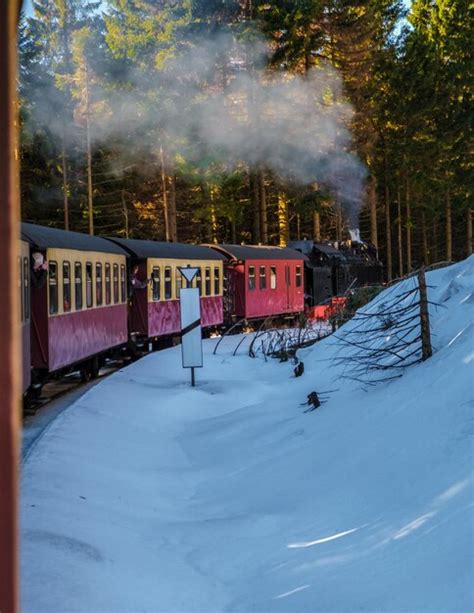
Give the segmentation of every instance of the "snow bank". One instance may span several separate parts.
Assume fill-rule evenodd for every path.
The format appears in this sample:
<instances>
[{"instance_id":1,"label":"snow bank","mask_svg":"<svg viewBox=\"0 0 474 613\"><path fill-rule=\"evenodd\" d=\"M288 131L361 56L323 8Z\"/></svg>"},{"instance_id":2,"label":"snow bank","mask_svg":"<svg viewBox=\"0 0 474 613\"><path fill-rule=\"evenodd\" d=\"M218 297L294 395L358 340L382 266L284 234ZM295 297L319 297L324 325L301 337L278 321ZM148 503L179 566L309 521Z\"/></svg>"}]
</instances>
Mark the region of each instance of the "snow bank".
<instances>
[{"instance_id":1,"label":"snow bank","mask_svg":"<svg viewBox=\"0 0 474 613\"><path fill-rule=\"evenodd\" d=\"M278 611L465 612L474 610L473 577L473 362L474 256L466 261L429 274L430 298L446 308L431 309L435 356L407 371L401 379L364 391L343 378L332 357L338 352L333 336L300 353L306 374L294 379L291 364L247 358L245 341L234 358L237 337L224 339L216 356L211 355L215 340L205 342L205 368L197 372L198 388L189 388L189 373L181 370L180 347L153 354L108 378L56 419L29 456L23 468L22 517L22 610L34 612L157 612ZM339 389L320 410L305 414L300 404L311 390Z\"/></svg>"}]
</instances>

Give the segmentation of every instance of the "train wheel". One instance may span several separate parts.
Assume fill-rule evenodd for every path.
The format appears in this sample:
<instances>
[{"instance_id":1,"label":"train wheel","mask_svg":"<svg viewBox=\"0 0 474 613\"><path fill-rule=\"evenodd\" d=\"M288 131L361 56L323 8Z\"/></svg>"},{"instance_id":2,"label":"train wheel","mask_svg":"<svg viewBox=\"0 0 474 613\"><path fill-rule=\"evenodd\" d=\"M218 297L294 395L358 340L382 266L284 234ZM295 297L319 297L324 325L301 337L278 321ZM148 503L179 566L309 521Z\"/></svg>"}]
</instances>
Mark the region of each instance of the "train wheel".
<instances>
[{"instance_id":1,"label":"train wheel","mask_svg":"<svg viewBox=\"0 0 474 613\"><path fill-rule=\"evenodd\" d=\"M134 362L140 358L138 357L140 357L136 341L130 338L127 344L128 362L126 363Z\"/></svg>"},{"instance_id":2,"label":"train wheel","mask_svg":"<svg viewBox=\"0 0 474 613\"><path fill-rule=\"evenodd\" d=\"M98 377L100 368L100 361L98 355L90 360L83 364L82 368L80 370L81 382L85 383L89 381Z\"/></svg>"},{"instance_id":3,"label":"train wheel","mask_svg":"<svg viewBox=\"0 0 474 613\"><path fill-rule=\"evenodd\" d=\"M28 392L24 395L23 400L23 415L27 416L31 415L35 415L36 411L36 408L34 407L33 400L28 390Z\"/></svg>"},{"instance_id":4,"label":"train wheel","mask_svg":"<svg viewBox=\"0 0 474 613\"><path fill-rule=\"evenodd\" d=\"M88 382L91 378L91 376L89 368L86 366L84 366L84 367L80 369L80 378L82 383L84 383Z\"/></svg>"},{"instance_id":5,"label":"train wheel","mask_svg":"<svg viewBox=\"0 0 474 613\"><path fill-rule=\"evenodd\" d=\"M91 379L95 379L99 376L100 366L100 361L98 357L99 356L95 356L90 362L89 368L90 376Z\"/></svg>"},{"instance_id":6,"label":"train wheel","mask_svg":"<svg viewBox=\"0 0 474 613\"><path fill-rule=\"evenodd\" d=\"M38 383L32 384L23 397L23 415L35 415L37 410L38 404L41 394L42 389L42 385Z\"/></svg>"}]
</instances>

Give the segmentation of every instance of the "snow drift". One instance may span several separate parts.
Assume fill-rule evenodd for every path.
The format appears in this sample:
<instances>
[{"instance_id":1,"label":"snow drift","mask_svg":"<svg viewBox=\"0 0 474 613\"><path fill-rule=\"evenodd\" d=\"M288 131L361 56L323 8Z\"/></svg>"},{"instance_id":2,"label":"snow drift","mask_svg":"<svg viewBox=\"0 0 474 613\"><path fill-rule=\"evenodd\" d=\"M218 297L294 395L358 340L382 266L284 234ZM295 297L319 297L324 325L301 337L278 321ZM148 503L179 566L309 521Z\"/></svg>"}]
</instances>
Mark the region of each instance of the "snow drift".
<instances>
[{"instance_id":1,"label":"snow drift","mask_svg":"<svg viewBox=\"0 0 474 613\"><path fill-rule=\"evenodd\" d=\"M248 358L245 343L233 358L237 337L224 339L216 356L211 355L215 340L205 342L205 368L197 373L198 388L190 389L187 372L181 370L180 347L152 354L94 387L52 423L24 462L22 502L22 595L24 611L150 612L285 611L460 612L473 610L473 386L473 345L474 258L428 274L430 297L445 308L430 308L435 354L430 360L410 368L400 379L363 391L353 382L340 378L341 371L333 359L338 349L332 336L299 354L305 363L305 375L294 379L291 364ZM339 389L321 409L304 415L300 404L311 390Z\"/></svg>"}]
</instances>

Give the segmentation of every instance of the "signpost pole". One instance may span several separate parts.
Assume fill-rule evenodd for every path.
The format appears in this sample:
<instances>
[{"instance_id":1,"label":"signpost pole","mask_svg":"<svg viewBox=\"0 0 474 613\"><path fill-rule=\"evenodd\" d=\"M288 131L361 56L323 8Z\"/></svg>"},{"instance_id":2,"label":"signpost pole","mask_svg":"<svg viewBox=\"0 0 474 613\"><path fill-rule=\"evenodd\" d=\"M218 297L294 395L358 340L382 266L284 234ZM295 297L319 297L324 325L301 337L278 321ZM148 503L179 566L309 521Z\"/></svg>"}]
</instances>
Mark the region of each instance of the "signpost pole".
<instances>
[{"instance_id":1,"label":"signpost pole","mask_svg":"<svg viewBox=\"0 0 474 613\"><path fill-rule=\"evenodd\" d=\"M192 281L198 272L200 268L188 266L179 268L180 272L186 281L186 287L181 288L180 294L181 339L182 355L182 360L183 368L191 368L191 385L195 388L195 368L203 366L202 344L201 318L200 307L200 289L192 287Z\"/></svg>"}]
</instances>

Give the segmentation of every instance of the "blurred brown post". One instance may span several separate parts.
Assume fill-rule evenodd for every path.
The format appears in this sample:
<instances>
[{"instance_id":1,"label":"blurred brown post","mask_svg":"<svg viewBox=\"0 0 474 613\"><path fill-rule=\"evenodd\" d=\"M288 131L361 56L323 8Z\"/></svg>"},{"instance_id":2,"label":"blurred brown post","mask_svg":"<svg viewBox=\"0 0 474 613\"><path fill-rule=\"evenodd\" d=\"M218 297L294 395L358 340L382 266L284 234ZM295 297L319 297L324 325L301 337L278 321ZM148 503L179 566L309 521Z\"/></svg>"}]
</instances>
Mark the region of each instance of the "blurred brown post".
<instances>
[{"instance_id":1,"label":"blurred brown post","mask_svg":"<svg viewBox=\"0 0 474 613\"><path fill-rule=\"evenodd\" d=\"M19 180L18 173L16 79L17 71L16 42L20 1L16 0L0 0L0 236L0 286L2 294L0 302L0 466L0 609L1 613L15 613L18 609L18 587L17 484L20 414L20 358L17 277L18 272L17 257L19 242Z\"/></svg>"}]
</instances>

